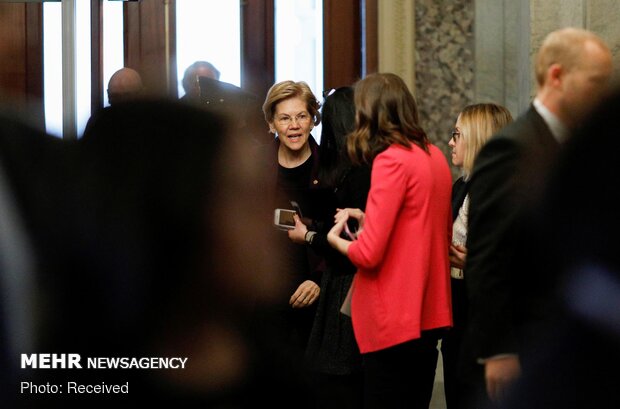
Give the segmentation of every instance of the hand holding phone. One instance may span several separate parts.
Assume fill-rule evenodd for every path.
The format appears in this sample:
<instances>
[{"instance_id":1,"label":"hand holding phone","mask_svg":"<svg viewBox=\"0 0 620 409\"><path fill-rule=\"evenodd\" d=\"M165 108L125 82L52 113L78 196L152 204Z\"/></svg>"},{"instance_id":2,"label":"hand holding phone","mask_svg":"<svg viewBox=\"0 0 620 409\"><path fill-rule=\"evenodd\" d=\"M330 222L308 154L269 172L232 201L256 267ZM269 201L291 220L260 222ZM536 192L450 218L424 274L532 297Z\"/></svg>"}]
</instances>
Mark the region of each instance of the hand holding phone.
<instances>
[{"instance_id":1,"label":"hand holding phone","mask_svg":"<svg viewBox=\"0 0 620 409\"><path fill-rule=\"evenodd\" d=\"M274 225L278 228L282 230L289 230L294 229L295 225L295 220L293 216L298 213L294 210L284 209L277 208L279 209L275 209L274 216Z\"/></svg>"}]
</instances>

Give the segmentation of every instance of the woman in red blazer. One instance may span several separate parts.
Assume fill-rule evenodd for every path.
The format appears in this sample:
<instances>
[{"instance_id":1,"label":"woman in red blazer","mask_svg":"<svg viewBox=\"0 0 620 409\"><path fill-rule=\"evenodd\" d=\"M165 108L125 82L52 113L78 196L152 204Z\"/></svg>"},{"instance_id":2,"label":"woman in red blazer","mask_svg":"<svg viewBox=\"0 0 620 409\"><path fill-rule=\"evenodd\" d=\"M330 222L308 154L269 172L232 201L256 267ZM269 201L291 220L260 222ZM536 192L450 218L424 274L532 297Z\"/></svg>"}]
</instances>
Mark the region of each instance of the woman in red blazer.
<instances>
[{"instance_id":1,"label":"woman in red blazer","mask_svg":"<svg viewBox=\"0 0 620 409\"><path fill-rule=\"evenodd\" d=\"M371 185L365 214L358 209L342 209L335 215L335 225L328 235L330 244L348 257L358 269L353 285L351 312L355 336L363 356L365 376L365 408L428 408L432 393L437 356L438 329L452 326L448 251L452 227L451 204L451 174L444 154L430 142L419 124L415 100L401 78L393 74L372 74L355 85L356 128L348 140L348 150L353 161L372 163ZM359 229L351 241L341 237L350 217L357 220Z\"/></svg>"}]
</instances>

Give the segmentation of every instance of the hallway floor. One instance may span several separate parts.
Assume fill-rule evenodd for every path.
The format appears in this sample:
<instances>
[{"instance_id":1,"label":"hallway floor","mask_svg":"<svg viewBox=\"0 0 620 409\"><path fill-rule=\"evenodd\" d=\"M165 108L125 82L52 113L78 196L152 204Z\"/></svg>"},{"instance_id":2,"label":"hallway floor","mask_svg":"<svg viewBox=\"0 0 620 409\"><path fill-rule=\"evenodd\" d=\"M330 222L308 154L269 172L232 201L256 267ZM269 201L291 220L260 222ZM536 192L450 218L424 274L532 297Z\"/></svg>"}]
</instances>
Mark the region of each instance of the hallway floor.
<instances>
[{"instance_id":1,"label":"hallway floor","mask_svg":"<svg viewBox=\"0 0 620 409\"><path fill-rule=\"evenodd\" d=\"M429 408L430 409L446 409L445 397L444 392L443 367L441 352L439 354L434 385L433 394Z\"/></svg>"}]
</instances>

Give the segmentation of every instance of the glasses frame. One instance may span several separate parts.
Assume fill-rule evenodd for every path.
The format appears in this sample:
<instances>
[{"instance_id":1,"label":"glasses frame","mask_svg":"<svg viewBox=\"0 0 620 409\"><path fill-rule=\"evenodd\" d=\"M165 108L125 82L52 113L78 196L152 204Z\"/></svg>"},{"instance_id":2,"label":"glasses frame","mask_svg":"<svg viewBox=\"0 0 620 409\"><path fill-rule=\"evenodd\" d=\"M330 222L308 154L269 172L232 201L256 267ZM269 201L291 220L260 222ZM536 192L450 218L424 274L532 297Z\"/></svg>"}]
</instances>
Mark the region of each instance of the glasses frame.
<instances>
[{"instance_id":1,"label":"glasses frame","mask_svg":"<svg viewBox=\"0 0 620 409\"><path fill-rule=\"evenodd\" d=\"M288 115L283 115L282 117L278 117L274 120L281 126L285 126L286 127L290 126L294 123L299 125L303 125L310 121L311 117L309 113L305 111L303 111L292 117Z\"/></svg>"},{"instance_id":2,"label":"glasses frame","mask_svg":"<svg viewBox=\"0 0 620 409\"><path fill-rule=\"evenodd\" d=\"M461 136L462 135L461 132L455 129L451 131L451 136L450 140L452 140L455 144L457 141Z\"/></svg>"}]
</instances>

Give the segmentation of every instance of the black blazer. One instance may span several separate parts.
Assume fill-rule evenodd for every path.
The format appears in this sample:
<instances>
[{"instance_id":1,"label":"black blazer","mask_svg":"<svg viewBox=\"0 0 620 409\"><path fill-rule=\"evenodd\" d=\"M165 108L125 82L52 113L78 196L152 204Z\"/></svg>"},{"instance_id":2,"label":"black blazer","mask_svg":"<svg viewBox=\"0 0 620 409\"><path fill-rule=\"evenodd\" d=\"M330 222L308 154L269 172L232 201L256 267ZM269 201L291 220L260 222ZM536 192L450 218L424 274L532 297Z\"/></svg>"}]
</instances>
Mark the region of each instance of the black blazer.
<instances>
[{"instance_id":1,"label":"black blazer","mask_svg":"<svg viewBox=\"0 0 620 409\"><path fill-rule=\"evenodd\" d=\"M289 310L288 299L302 282L307 279L311 279L316 282L320 282L320 273L323 269L323 259L312 252L309 252L307 246L301 246L291 242L286 232L276 231L273 225L273 209L278 208L292 209L291 201L295 201L300 207L303 217L311 220L324 219L324 203L329 195L328 189L323 188L318 178L319 170L319 160L318 145L312 135L309 135L309 143L312 155L308 160L312 161L309 179L295 188L284 188L278 184L278 151L280 144L278 138L260 148L267 151L263 157L267 160L266 167L264 189L269 201L273 206L271 211L265 220L269 223L268 229L276 232L275 236L271 235L276 242L276 247L280 249L281 267L287 276L291 278L287 290L288 294L284 308Z\"/></svg>"},{"instance_id":2,"label":"black blazer","mask_svg":"<svg viewBox=\"0 0 620 409\"><path fill-rule=\"evenodd\" d=\"M545 237L553 263L552 268L560 274L557 284L560 314L548 332L540 332L531 337L536 341L534 353L538 356L531 368L525 367L520 381L507 408L546 409L620 408L618 389L620 382L620 346L617 327L618 313L617 301L620 297L620 259L618 255L618 234L620 226L617 197L619 186L615 177L620 140L615 124L620 110L620 88L611 99L604 101L562 149L557 168L551 177L542 214L543 223L549 235Z\"/></svg>"},{"instance_id":3,"label":"black blazer","mask_svg":"<svg viewBox=\"0 0 620 409\"><path fill-rule=\"evenodd\" d=\"M452 187L452 195L451 199L452 207L452 220L455 221L458 215L459 210L463 203L466 196L468 192L468 184L463 177L459 177L454 183Z\"/></svg>"},{"instance_id":4,"label":"black blazer","mask_svg":"<svg viewBox=\"0 0 620 409\"><path fill-rule=\"evenodd\" d=\"M503 129L484 146L477 157L469 186L470 202L467 248L468 256L465 272L468 297L470 301L470 313L466 344L473 358L485 358L504 353L519 353L523 327L533 320L532 311L536 312L540 297L536 296L540 272L527 269L522 261L527 258L524 249L535 226L529 224L550 169L559 150L559 144L540 115L532 106L515 121Z\"/></svg>"}]
</instances>

